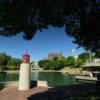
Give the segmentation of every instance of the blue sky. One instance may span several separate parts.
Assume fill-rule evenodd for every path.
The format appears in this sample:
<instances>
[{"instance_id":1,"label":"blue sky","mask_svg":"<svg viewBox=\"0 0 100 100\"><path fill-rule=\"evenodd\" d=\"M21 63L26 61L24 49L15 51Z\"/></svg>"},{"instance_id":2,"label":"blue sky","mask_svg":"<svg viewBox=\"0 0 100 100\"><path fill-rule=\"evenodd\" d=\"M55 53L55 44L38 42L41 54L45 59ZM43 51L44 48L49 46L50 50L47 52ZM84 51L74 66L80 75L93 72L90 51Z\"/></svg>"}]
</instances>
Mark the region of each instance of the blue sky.
<instances>
[{"instance_id":1,"label":"blue sky","mask_svg":"<svg viewBox=\"0 0 100 100\"><path fill-rule=\"evenodd\" d=\"M65 28L55 28L49 27L49 29L44 30L41 32L37 32L35 36L31 41L27 41L22 38L22 34L20 34L14 37L10 37L10 38L0 36L0 52L4 52L13 57L21 58L23 53L26 51L28 51L28 53L29 53L31 57L31 61L36 60L43 59L41 58L46 58L48 55L48 53L64 53L62 54L66 57L71 55L72 53L72 49L75 49L77 54L77 55L85 51L84 50L83 48L77 49L77 45L73 44L72 42L72 38L69 37L65 34L64 29Z\"/></svg>"}]
</instances>

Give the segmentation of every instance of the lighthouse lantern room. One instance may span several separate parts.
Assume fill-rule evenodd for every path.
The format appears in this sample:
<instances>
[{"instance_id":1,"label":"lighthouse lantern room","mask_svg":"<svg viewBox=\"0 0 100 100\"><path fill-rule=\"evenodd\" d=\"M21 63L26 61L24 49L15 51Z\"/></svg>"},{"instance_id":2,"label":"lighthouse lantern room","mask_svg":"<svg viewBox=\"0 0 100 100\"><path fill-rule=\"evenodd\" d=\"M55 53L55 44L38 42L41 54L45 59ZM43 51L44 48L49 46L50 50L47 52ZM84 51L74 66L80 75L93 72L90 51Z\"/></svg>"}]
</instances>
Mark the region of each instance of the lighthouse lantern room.
<instances>
[{"instance_id":1,"label":"lighthouse lantern room","mask_svg":"<svg viewBox=\"0 0 100 100\"><path fill-rule=\"evenodd\" d=\"M30 63L30 57L28 53L26 51L24 55L23 56L21 64L22 63Z\"/></svg>"}]
</instances>

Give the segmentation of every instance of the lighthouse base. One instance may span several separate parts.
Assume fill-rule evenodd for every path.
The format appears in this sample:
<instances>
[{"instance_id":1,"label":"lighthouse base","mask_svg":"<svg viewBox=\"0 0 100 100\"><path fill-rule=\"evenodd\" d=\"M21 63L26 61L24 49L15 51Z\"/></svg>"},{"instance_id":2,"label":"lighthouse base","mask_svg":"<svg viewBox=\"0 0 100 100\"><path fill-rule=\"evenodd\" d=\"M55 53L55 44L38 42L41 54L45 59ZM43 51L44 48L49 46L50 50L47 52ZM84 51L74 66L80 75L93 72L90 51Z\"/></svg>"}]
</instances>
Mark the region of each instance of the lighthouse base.
<instances>
[{"instance_id":1,"label":"lighthouse base","mask_svg":"<svg viewBox=\"0 0 100 100\"><path fill-rule=\"evenodd\" d=\"M22 63L20 66L20 72L19 79L19 83L18 90L29 90L30 88L30 75L31 73L30 68L30 64L28 63Z\"/></svg>"}]
</instances>

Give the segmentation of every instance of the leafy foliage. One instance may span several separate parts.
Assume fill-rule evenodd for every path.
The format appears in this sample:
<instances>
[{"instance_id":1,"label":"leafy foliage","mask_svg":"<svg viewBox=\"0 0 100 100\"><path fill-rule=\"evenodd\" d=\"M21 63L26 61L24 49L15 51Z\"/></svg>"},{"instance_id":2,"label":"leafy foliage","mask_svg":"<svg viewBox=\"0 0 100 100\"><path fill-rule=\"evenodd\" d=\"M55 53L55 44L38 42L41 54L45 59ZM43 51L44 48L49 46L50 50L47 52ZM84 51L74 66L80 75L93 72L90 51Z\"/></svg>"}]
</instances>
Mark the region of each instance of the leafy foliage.
<instances>
[{"instance_id":1,"label":"leafy foliage","mask_svg":"<svg viewBox=\"0 0 100 100\"><path fill-rule=\"evenodd\" d=\"M57 58L56 59L50 60L40 60L38 63L38 65L42 68L46 70L50 69L54 70L58 70L62 68L63 66L64 68L65 63L63 62L65 61Z\"/></svg>"},{"instance_id":2,"label":"leafy foliage","mask_svg":"<svg viewBox=\"0 0 100 100\"><path fill-rule=\"evenodd\" d=\"M82 61L85 62L90 59L90 54L85 52L86 53L81 53L78 57L78 59L84 60Z\"/></svg>"},{"instance_id":3,"label":"leafy foliage","mask_svg":"<svg viewBox=\"0 0 100 100\"><path fill-rule=\"evenodd\" d=\"M83 63L84 62L83 59L79 58L78 58L76 62L77 67L80 67Z\"/></svg>"},{"instance_id":4,"label":"leafy foliage","mask_svg":"<svg viewBox=\"0 0 100 100\"><path fill-rule=\"evenodd\" d=\"M22 32L24 33L24 38L27 39L32 39L32 38L38 30L42 30L48 28L49 25L56 27L63 27L64 25L67 34L75 39L73 42L79 44L77 45L82 46L86 49L90 49L94 52L100 51L100 27L100 11L99 6L100 8L100 2L96 2L96 0L45 0L21 0L1 0L0 3L0 35L8 36L12 36Z\"/></svg>"},{"instance_id":5,"label":"leafy foliage","mask_svg":"<svg viewBox=\"0 0 100 100\"><path fill-rule=\"evenodd\" d=\"M50 69L50 61L48 60L40 60L38 63L38 64L40 67L46 69L44 70Z\"/></svg>"},{"instance_id":6,"label":"leafy foliage","mask_svg":"<svg viewBox=\"0 0 100 100\"><path fill-rule=\"evenodd\" d=\"M75 58L71 56L69 56L66 60L68 66L75 66Z\"/></svg>"},{"instance_id":7,"label":"leafy foliage","mask_svg":"<svg viewBox=\"0 0 100 100\"><path fill-rule=\"evenodd\" d=\"M4 65L5 66L11 58L10 56L6 55L6 53L0 53L0 65Z\"/></svg>"},{"instance_id":8,"label":"leafy foliage","mask_svg":"<svg viewBox=\"0 0 100 100\"><path fill-rule=\"evenodd\" d=\"M9 61L7 65L8 69L19 69L20 67L20 59L14 58L10 60Z\"/></svg>"},{"instance_id":9,"label":"leafy foliage","mask_svg":"<svg viewBox=\"0 0 100 100\"><path fill-rule=\"evenodd\" d=\"M0 53L0 69L1 71L6 68L6 66L8 62L11 58L10 56L9 56L5 53Z\"/></svg>"},{"instance_id":10,"label":"leafy foliage","mask_svg":"<svg viewBox=\"0 0 100 100\"><path fill-rule=\"evenodd\" d=\"M55 59L51 61L51 69L58 70L64 67L64 65L65 65L63 60L61 60Z\"/></svg>"},{"instance_id":11,"label":"leafy foliage","mask_svg":"<svg viewBox=\"0 0 100 100\"><path fill-rule=\"evenodd\" d=\"M20 65L20 59L13 58L5 53L0 53L0 69L1 71L5 69L18 69Z\"/></svg>"},{"instance_id":12,"label":"leafy foliage","mask_svg":"<svg viewBox=\"0 0 100 100\"><path fill-rule=\"evenodd\" d=\"M96 53L95 57L100 58L100 51L96 51Z\"/></svg>"}]
</instances>

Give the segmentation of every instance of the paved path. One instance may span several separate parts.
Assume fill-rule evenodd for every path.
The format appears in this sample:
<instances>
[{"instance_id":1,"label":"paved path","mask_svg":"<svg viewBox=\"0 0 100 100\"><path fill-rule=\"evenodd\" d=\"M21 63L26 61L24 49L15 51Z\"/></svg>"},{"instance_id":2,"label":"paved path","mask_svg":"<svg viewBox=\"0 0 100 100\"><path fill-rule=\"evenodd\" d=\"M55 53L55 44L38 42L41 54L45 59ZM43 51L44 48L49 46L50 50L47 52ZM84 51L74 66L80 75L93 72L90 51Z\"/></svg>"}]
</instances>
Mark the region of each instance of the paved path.
<instances>
[{"instance_id":1,"label":"paved path","mask_svg":"<svg viewBox=\"0 0 100 100\"><path fill-rule=\"evenodd\" d=\"M27 96L28 97L32 95L37 93L41 93L48 90L48 88L42 87L36 87L34 88L33 88L28 91L18 91L17 88L14 88L4 89L1 91L0 92L0 100L27 100Z\"/></svg>"},{"instance_id":2,"label":"paved path","mask_svg":"<svg viewBox=\"0 0 100 100\"><path fill-rule=\"evenodd\" d=\"M56 87L52 88L38 87L33 88L28 91L18 91L17 88L13 88L5 89L0 92L0 100L87 100L91 100L85 96L89 95L87 94L94 92L96 88L96 84L94 83L90 83L86 84L80 84L76 85L64 86ZM83 98L77 99L76 99L75 98L80 97L79 96L84 98L82 99ZM100 100L100 96L99 99L95 99L98 100ZM74 98L74 99L71 99L73 98Z\"/></svg>"}]
</instances>

